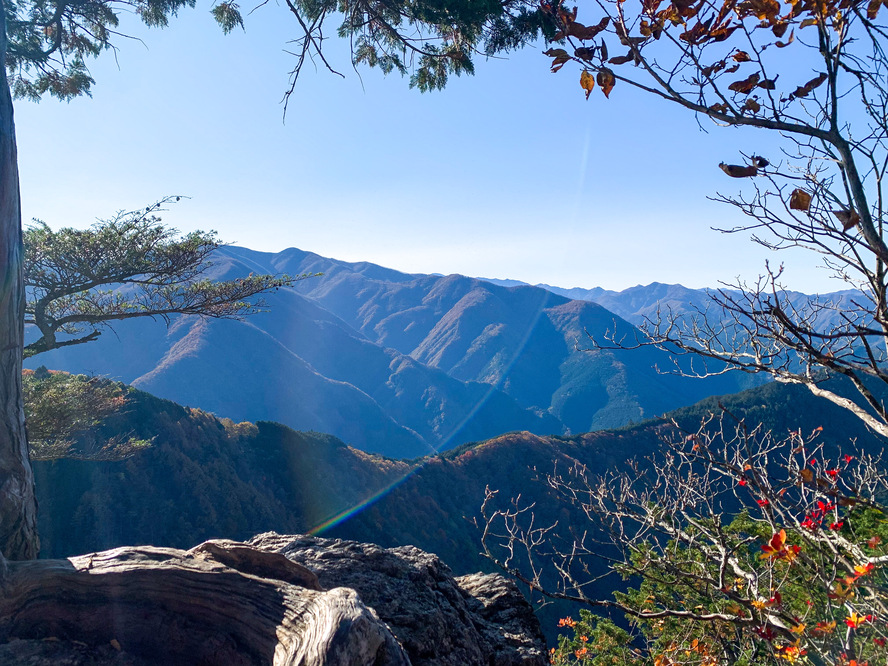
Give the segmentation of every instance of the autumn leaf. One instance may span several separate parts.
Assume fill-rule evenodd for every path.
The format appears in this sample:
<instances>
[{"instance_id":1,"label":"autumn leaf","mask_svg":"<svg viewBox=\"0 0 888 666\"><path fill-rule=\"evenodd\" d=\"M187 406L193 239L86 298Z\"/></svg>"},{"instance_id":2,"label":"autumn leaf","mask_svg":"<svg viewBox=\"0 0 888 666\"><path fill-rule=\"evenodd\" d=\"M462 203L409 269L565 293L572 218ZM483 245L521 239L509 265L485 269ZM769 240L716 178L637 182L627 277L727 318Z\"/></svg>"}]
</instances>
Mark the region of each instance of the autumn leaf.
<instances>
[{"instance_id":1,"label":"autumn leaf","mask_svg":"<svg viewBox=\"0 0 888 666\"><path fill-rule=\"evenodd\" d=\"M739 51L732 55L731 58L737 62L747 62L751 61L751 58L747 52L743 51Z\"/></svg>"},{"instance_id":2,"label":"autumn leaf","mask_svg":"<svg viewBox=\"0 0 888 666\"><path fill-rule=\"evenodd\" d=\"M619 56L609 59L608 62L610 64L619 65L634 61L635 57L632 53L630 53L623 56Z\"/></svg>"},{"instance_id":3,"label":"autumn leaf","mask_svg":"<svg viewBox=\"0 0 888 666\"><path fill-rule=\"evenodd\" d=\"M836 621L831 621L829 622L818 622L816 626L813 628L812 632L818 635L826 635L831 633L835 630L836 626Z\"/></svg>"},{"instance_id":4,"label":"autumn leaf","mask_svg":"<svg viewBox=\"0 0 888 666\"><path fill-rule=\"evenodd\" d=\"M805 468L800 471L800 477L804 483L812 483L814 480L814 474L812 470L808 468Z\"/></svg>"},{"instance_id":5,"label":"autumn leaf","mask_svg":"<svg viewBox=\"0 0 888 666\"><path fill-rule=\"evenodd\" d=\"M792 98L804 97L811 93L816 88L826 81L827 77L827 73L821 73L819 76L809 81L802 86L799 86L791 95Z\"/></svg>"},{"instance_id":6,"label":"autumn leaf","mask_svg":"<svg viewBox=\"0 0 888 666\"><path fill-rule=\"evenodd\" d=\"M720 163L719 166L728 176L735 178L751 177L756 176L758 170L756 166L748 166L732 165L724 163Z\"/></svg>"},{"instance_id":7,"label":"autumn leaf","mask_svg":"<svg viewBox=\"0 0 888 666\"><path fill-rule=\"evenodd\" d=\"M794 31L791 31L788 41L776 41L774 45L778 48L784 48L788 46L794 42Z\"/></svg>"},{"instance_id":8,"label":"autumn leaf","mask_svg":"<svg viewBox=\"0 0 888 666\"><path fill-rule=\"evenodd\" d=\"M773 558L783 560L789 562L793 561L801 550L799 546L789 545L786 544L786 530L781 528L780 532L774 534L768 544L761 546L763 553L758 556L762 559L769 559ZM774 594L778 604L780 603L778 594Z\"/></svg>"},{"instance_id":9,"label":"autumn leaf","mask_svg":"<svg viewBox=\"0 0 888 666\"><path fill-rule=\"evenodd\" d=\"M609 25L610 18L605 16L597 25L591 26L586 26L577 22L571 22L568 26L566 32L567 34L583 41L593 39Z\"/></svg>"},{"instance_id":10,"label":"autumn leaf","mask_svg":"<svg viewBox=\"0 0 888 666\"><path fill-rule=\"evenodd\" d=\"M558 72L570 59L569 53L563 49L556 49L552 48L544 52L543 54L553 58L551 69L552 73Z\"/></svg>"},{"instance_id":11,"label":"autumn leaf","mask_svg":"<svg viewBox=\"0 0 888 666\"><path fill-rule=\"evenodd\" d=\"M609 98L609 94L612 90L615 84L615 77L612 71L607 68L603 68L598 71L596 79L599 86L607 98Z\"/></svg>"},{"instance_id":12,"label":"autumn leaf","mask_svg":"<svg viewBox=\"0 0 888 666\"><path fill-rule=\"evenodd\" d=\"M882 3L881 0L870 0L870 1L867 7L867 17L869 20L873 20L877 18L877 15Z\"/></svg>"},{"instance_id":13,"label":"autumn leaf","mask_svg":"<svg viewBox=\"0 0 888 666\"><path fill-rule=\"evenodd\" d=\"M842 224L843 231L846 232L858 225L860 221L859 215L854 210L833 210L832 213Z\"/></svg>"},{"instance_id":14,"label":"autumn leaf","mask_svg":"<svg viewBox=\"0 0 888 666\"><path fill-rule=\"evenodd\" d=\"M585 92L587 101L595 85L595 79L591 72L587 70L582 70L580 78L580 83L581 87Z\"/></svg>"},{"instance_id":15,"label":"autumn leaf","mask_svg":"<svg viewBox=\"0 0 888 666\"><path fill-rule=\"evenodd\" d=\"M875 568L874 564L870 562L865 565L856 565L854 568L854 572L857 577L862 577L867 575L871 573Z\"/></svg>"},{"instance_id":16,"label":"autumn leaf","mask_svg":"<svg viewBox=\"0 0 888 666\"><path fill-rule=\"evenodd\" d=\"M872 615L860 615L856 612L852 612L845 620L845 624L850 628L855 629L859 627L866 622L870 622L874 619Z\"/></svg>"},{"instance_id":17,"label":"autumn leaf","mask_svg":"<svg viewBox=\"0 0 888 666\"><path fill-rule=\"evenodd\" d=\"M804 211L809 210L812 198L812 195L808 192L802 189L797 188L792 192L789 203L790 209ZM806 471L810 473L810 469Z\"/></svg>"},{"instance_id":18,"label":"autumn leaf","mask_svg":"<svg viewBox=\"0 0 888 666\"><path fill-rule=\"evenodd\" d=\"M847 601L854 598L855 594L853 588L849 585L843 585L841 581L836 581L833 591L828 593L827 595L830 599L838 601L840 606L843 605Z\"/></svg>"},{"instance_id":19,"label":"autumn leaf","mask_svg":"<svg viewBox=\"0 0 888 666\"><path fill-rule=\"evenodd\" d=\"M756 72L745 79L733 82L728 87L729 90L742 94L749 94L758 84L760 80L760 74Z\"/></svg>"}]
</instances>

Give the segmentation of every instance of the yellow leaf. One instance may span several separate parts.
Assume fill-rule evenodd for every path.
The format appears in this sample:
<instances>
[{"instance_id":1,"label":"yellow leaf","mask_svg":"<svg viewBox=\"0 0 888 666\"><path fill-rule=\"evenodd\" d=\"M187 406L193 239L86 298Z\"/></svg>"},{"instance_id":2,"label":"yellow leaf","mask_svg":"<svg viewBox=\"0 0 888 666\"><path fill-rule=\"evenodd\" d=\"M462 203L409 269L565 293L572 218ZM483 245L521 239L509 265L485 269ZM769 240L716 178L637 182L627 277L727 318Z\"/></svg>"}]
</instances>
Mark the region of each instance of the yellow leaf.
<instances>
[{"instance_id":1,"label":"yellow leaf","mask_svg":"<svg viewBox=\"0 0 888 666\"><path fill-rule=\"evenodd\" d=\"M580 83L581 87L585 92L586 99L588 99L595 85L595 79L593 75L587 70L583 70L580 77Z\"/></svg>"}]
</instances>

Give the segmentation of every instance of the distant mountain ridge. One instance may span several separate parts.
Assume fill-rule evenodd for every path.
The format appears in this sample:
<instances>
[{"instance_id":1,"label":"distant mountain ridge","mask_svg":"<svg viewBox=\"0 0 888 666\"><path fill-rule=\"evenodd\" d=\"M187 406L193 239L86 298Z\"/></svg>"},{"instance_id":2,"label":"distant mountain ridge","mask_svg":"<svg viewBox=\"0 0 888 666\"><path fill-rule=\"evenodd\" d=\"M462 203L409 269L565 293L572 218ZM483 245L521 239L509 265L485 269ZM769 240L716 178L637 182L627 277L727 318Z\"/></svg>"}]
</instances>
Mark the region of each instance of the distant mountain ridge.
<instances>
[{"instance_id":1,"label":"distant mountain ridge","mask_svg":"<svg viewBox=\"0 0 888 666\"><path fill-rule=\"evenodd\" d=\"M619 291L607 290L600 287L588 288L565 288L541 283L536 286L571 299L595 302L634 325L639 325L647 320L656 321L659 312L679 315L705 313L718 317L719 311L712 301L712 294L718 290L710 288L694 289L678 284L667 284L654 282L647 285L638 285ZM791 302L798 307L815 299L835 302L839 307L849 299L859 296L860 292L853 290L843 290L821 294L809 294L788 290L786 294ZM513 287L527 284L519 281L485 278L478 278L498 285ZM821 326L832 324L836 318L821 318L819 322ZM740 294L736 289L723 288L727 294Z\"/></svg>"},{"instance_id":2,"label":"distant mountain ridge","mask_svg":"<svg viewBox=\"0 0 888 666\"><path fill-rule=\"evenodd\" d=\"M658 373L657 367L670 367L666 353L648 348L631 351L586 351L587 332L601 339L608 330L631 337L637 334L629 323L601 306L527 285L505 287L465 276L410 275L365 262L351 264L293 248L274 254L227 246L217 251L211 277L231 279L254 273L324 273L268 296L268 311L241 322L178 317L168 330L152 321L128 320L89 344L65 348L34 357L28 365L111 376L162 397L241 421L273 420L301 430L328 432L357 447L390 456L410 458L519 429L542 435L581 432L637 422L713 394L733 392L745 386L746 376L729 375L702 381Z\"/></svg>"}]
</instances>

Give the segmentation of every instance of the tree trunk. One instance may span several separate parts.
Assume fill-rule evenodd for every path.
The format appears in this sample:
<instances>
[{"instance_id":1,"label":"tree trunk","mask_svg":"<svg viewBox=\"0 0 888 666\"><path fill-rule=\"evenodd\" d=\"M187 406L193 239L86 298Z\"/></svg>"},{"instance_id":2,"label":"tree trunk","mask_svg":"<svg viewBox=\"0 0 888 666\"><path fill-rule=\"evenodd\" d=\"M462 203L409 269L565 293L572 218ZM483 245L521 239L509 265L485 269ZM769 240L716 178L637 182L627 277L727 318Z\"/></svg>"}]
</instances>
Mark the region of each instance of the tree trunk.
<instances>
[{"instance_id":1,"label":"tree trunk","mask_svg":"<svg viewBox=\"0 0 888 666\"><path fill-rule=\"evenodd\" d=\"M0 0L0 411L0 540L0 551L7 559L16 560L36 558L39 546L36 524L36 502L25 429L21 379L25 296L23 283L21 215L13 109L5 62L7 44L4 1Z\"/></svg>"}]
</instances>

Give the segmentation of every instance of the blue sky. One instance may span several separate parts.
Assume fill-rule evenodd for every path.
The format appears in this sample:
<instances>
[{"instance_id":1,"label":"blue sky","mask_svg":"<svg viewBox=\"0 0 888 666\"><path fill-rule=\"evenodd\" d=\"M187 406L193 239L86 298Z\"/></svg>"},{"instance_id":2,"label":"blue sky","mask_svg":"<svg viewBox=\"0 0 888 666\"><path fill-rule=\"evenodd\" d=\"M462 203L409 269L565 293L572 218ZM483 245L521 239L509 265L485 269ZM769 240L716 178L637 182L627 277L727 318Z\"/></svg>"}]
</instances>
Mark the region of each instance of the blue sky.
<instances>
[{"instance_id":1,"label":"blue sky","mask_svg":"<svg viewBox=\"0 0 888 666\"><path fill-rule=\"evenodd\" d=\"M126 20L121 29L143 40L119 40L117 53L107 53L89 65L97 83L92 97L65 103L47 99L38 104L18 101L16 111L24 219L41 218L52 226L86 226L119 210L142 207L170 193L189 196L166 213L165 221L181 230L216 229L223 239L258 250L276 251L293 246L349 261L367 260L408 272L458 273L571 286L620 288L657 281L700 287L758 274L769 255L742 236L725 237L709 229L739 222L731 208L706 200L707 195L736 192L742 183L725 177L716 164L740 160L738 151L777 154L771 137L754 130L721 129L705 123L706 134L688 113L617 86L607 101L597 89L587 102L571 69L552 75L540 48L529 48L506 59L479 62L476 77L455 78L444 93L423 94L408 88L406 80L371 70L351 71L343 44L330 40L329 55L347 78L307 67L298 83L285 120L280 102L293 61L284 48L297 29L283 6L270 3L246 18L246 29L224 37L211 19L207 3L185 11L164 30L149 30ZM788 265L787 283L807 292L838 289L806 254L769 256Z\"/></svg>"}]
</instances>

